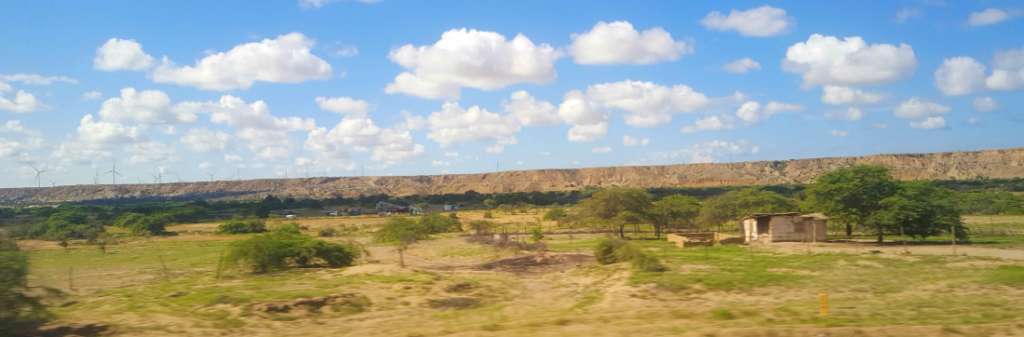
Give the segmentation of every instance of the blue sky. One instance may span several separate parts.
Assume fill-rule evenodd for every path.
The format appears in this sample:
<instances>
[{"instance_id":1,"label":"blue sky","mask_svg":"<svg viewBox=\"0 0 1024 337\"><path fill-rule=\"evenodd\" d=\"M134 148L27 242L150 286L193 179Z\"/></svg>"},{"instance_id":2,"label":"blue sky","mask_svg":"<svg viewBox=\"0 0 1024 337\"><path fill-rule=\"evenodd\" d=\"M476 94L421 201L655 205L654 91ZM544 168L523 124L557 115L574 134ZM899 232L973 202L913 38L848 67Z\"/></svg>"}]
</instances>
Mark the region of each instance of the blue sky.
<instances>
[{"instance_id":1,"label":"blue sky","mask_svg":"<svg viewBox=\"0 0 1024 337\"><path fill-rule=\"evenodd\" d=\"M137 2L5 1L0 7L0 105L0 187L109 183L111 165L118 164L118 183L278 177L436 174L521 169L765 160L903 152L933 152L1022 146L1024 67L1024 3L1017 1L949 1L833 2L820 7L810 2L763 2L431 1L299 1Z\"/></svg>"}]
</instances>

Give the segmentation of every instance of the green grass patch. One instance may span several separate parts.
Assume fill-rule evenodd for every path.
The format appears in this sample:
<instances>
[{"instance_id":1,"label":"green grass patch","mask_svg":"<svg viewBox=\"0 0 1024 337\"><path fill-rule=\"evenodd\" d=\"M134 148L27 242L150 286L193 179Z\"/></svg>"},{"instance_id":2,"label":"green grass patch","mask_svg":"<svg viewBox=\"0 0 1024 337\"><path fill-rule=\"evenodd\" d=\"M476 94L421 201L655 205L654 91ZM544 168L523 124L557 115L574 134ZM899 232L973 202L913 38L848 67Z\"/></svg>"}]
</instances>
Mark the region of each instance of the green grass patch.
<instances>
[{"instance_id":1,"label":"green grass patch","mask_svg":"<svg viewBox=\"0 0 1024 337\"><path fill-rule=\"evenodd\" d=\"M987 272L984 277L984 282L992 284L998 284L1016 287L1024 287L1024 266L1001 266Z\"/></svg>"}]
</instances>

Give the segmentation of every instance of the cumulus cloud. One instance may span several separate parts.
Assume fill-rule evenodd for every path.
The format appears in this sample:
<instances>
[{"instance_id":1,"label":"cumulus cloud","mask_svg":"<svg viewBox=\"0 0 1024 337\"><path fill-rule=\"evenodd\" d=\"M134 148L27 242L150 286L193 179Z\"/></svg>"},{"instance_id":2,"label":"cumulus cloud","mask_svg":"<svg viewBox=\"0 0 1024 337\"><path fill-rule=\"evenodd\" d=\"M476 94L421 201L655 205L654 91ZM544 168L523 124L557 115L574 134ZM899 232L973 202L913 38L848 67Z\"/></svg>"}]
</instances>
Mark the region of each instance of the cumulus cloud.
<instances>
[{"instance_id":1,"label":"cumulus cloud","mask_svg":"<svg viewBox=\"0 0 1024 337\"><path fill-rule=\"evenodd\" d=\"M758 102L754 101L746 101L736 110L735 115L741 120L747 123L756 123L765 120L778 113L783 112L801 111L804 109L801 105L772 101L762 105Z\"/></svg>"},{"instance_id":2,"label":"cumulus cloud","mask_svg":"<svg viewBox=\"0 0 1024 337\"><path fill-rule=\"evenodd\" d=\"M978 12L973 12L969 14L967 22L968 26L983 26L997 24L1003 22L1020 15L1020 11L1011 11L995 8L988 8Z\"/></svg>"},{"instance_id":3,"label":"cumulus cloud","mask_svg":"<svg viewBox=\"0 0 1024 337\"><path fill-rule=\"evenodd\" d=\"M227 133L219 131L215 131L203 128L189 129L179 140L193 151L202 153L218 151L222 151L226 149L231 137Z\"/></svg>"},{"instance_id":4,"label":"cumulus cloud","mask_svg":"<svg viewBox=\"0 0 1024 337\"><path fill-rule=\"evenodd\" d=\"M311 52L311 48L315 45L314 41L300 33L289 33L275 38L238 45L228 51L211 54L199 60L193 66L178 66L165 58L161 64L153 70L151 75L154 81L160 83L169 83L194 87L206 90L222 91L249 88L256 82L281 83L297 83L309 80L319 80L331 78L332 66Z\"/></svg>"},{"instance_id":5,"label":"cumulus cloud","mask_svg":"<svg viewBox=\"0 0 1024 337\"><path fill-rule=\"evenodd\" d=\"M28 113L43 109L47 107L39 101L33 94L20 90L18 90L13 97L5 97L0 90L0 111L7 111L17 113Z\"/></svg>"},{"instance_id":6,"label":"cumulus cloud","mask_svg":"<svg viewBox=\"0 0 1024 337\"><path fill-rule=\"evenodd\" d=\"M134 40L128 39L111 38L97 49L93 61L93 68L104 71L118 71L122 70L135 71L140 71L150 69L155 63L154 58L145 52L140 44Z\"/></svg>"},{"instance_id":7,"label":"cumulus cloud","mask_svg":"<svg viewBox=\"0 0 1024 337\"><path fill-rule=\"evenodd\" d=\"M558 109L558 114L564 121L572 126L568 132L568 139L573 142L589 142L603 137L607 134L608 122L608 112L597 103L588 99L583 93L577 90L573 90L565 94L563 100Z\"/></svg>"},{"instance_id":8,"label":"cumulus cloud","mask_svg":"<svg viewBox=\"0 0 1024 337\"><path fill-rule=\"evenodd\" d=\"M981 112L990 112L995 110L999 108L999 105L997 101L991 97L979 97L974 99L972 103L974 110Z\"/></svg>"},{"instance_id":9,"label":"cumulus cloud","mask_svg":"<svg viewBox=\"0 0 1024 337\"><path fill-rule=\"evenodd\" d=\"M932 129L945 127L945 119L941 115L951 111L950 107L936 103L925 101L916 97L912 97L899 105L894 111L894 115L899 118L911 120L910 124L912 128Z\"/></svg>"},{"instance_id":10,"label":"cumulus cloud","mask_svg":"<svg viewBox=\"0 0 1024 337\"><path fill-rule=\"evenodd\" d=\"M621 64L650 64L668 61L675 61L683 55L693 53L693 45L689 42L674 40L671 35L661 27L650 28L641 32L636 30L632 24L626 21L605 22L600 21L590 31L572 36L573 41L569 49L574 61L579 64L596 65Z\"/></svg>"},{"instance_id":11,"label":"cumulus cloud","mask_svg":"<svg viewBox=\"0 0 1024 337\"><path fill-rule=\"evenodd\" d=\"M787 15L785 10L769 6L763 6L743 11L732 9L728 15L724 15L718 11L712 11L700 21L703 26L711 30L722 31L735 31L743 36L752 37L770 37L784 34L795 24L795 20Z\"/></svg>"},{"instance_id":12,"label":"cumulus cloud","mask_svg":"<svg viewBox=\"0 0 1024 337\"><path fill-rule=\"evenodd\" d=\"M520 90L512 93L509 99L504 101L503 105L505 112L515 117L522 126L540 126L555 125L561 122L557 109L552 103L546 101L538 100L525 91Z\"/></svg>"},{"instance_id":13,"label":"cumulus cloud","mask_svg":"<svg viewBox=\"0 0 1024 337\"><path fill-rule=\"evenodd\" d=\"M847 37L842 39L832 36L813 34L804 42L796 43L788 48L782 65L786 71L801 74L805 86L828 85L839 85L843 86L886 83L905 78L912 74L917 64L915 54L911 46L903 43L898 45L886 44L868 44L859 36Z\"/></svg>"},{"instance_id":14,"label":"cumulus cloud","mask_svg":"<svg viewBox=\"0 0 1024 337\"><path fill-rule=\"evenodd\" d=\"M934 73L934 81L937 88L945 95L953 96L970 94L985 86L985 66L970 57L961 57L946 58L943 63Z\"/></svg>"},{"instance_id":15,"label":"cumulus cloud","mask_svg":"<svg viewBox=\"0 0 1024 337\"><path fill-rule=\"evenodd\" d=\"M684 126L681 131L685 133L691 133L705 131L717 131L731 129L735 127L732 117L725 115L717 116L708 116L697 119L693 125Z\"/></svg>"},{"instance_id":16,"label":"cumulus cloud","mask_svg":"<svg viewBox=\"0 0 1024 337\"><path fill-rule=\"evenodd\" d=\"M603 146L605 147L595 147L591 149L591 152L597 154L601 154L608 153L612 152L612 148L607 146Z\"/></svg>"},{"instance_id":17,"label":"cumulus cloud","mask_svg":"<svg viewBox=\"0 0 1024 337\"><path fill-rule=\"evenodd\" d=\"M49 85L59 83L74 84L78 83L77 79L66 76L51 76L35 74L18 73L16 74L0 74L0 82L13 83L19 83L29 85Z\"/></svg>"},{"instance_id":18,"label":"cumulus cloud","mask_svg":"<svg viewBox=\"0 0 1024 337\"><path fill-rule=\"evenodd\" d=\"M363 100L355 99L348 97L316 97L315 100L319 107L323 110L342 114L350 114L348 113L363 114L369 112L370 108L369 103Z\"/></svg>"},{"instance_id":19,"label":"cumulus cloud","mask_svg":"<svg viewBox=\"0 0 1024 337\"><path fill-rule=\"evenodd\" d=\"M433 45L421 46L405 45L391 51L389 55L390 60L408 70L398 75L384 90L388 93L401 93L426 98L458 98L461 88L466 87L484 90L495 90L517 83L548 83L556 77L554 63L561 55L556 49L546 44L537 45L520 33L509 41L500 33L467 29L454 29L446 32Z\"/></svg>"},{"instance_id":20,"label":"cumulus cloud","mask_svg":"<svg viewBox=\"0 0 1024 337\"><path fill-rule=\"evenodd\" d=\"M753 70L760 70L761 68L760 63L750 58L741 58L727 64L723 65L723 69L728 72L735 74L743 74Z\"/></svg>"},{"instance_id":21,"label":"cumulus cloud","mask_svg":"<svg viewBox=\"0 0 1024 337\"><path fill-rule=\"evenodd\" d=\"M152 141L131 144L128 148L129 162L134 164L147 163L162 163L176 160L176 151L173 145Z\"/></svg>"},{"instance_id":22,"label":"cumulus cloud","mask_svg":"<svg viewBox=\"0 0 1024 337\"><path fill-rule=\"evenodd\" d=\"M249 103L235 96L225 95L216 102L210 102L202 104L202 109L210 112L210 121L217 124L225 124L236 128L235 137L247 142L247 147L258 156L265 159L281 159L288 156L290 147L288 139L288 132L295 131L309 131L315 129L315 122L311 119L295 117L277 117L271 114L269 107L265 102L260 100Z\"/></svg>"},{"instance_id":23,"label":"cumulus cloud","mask_svg":"<svg viewBox=\"0 0 1024 337\"><path fill-rule=\"evenodd\" d=\"M639 146L645 146L650 143L650 139L645 137L633 137L628 135L624 135L622 139L623 145L628 147Z\"/></svg>"},{"instance_id":24,"label":"cumulus cloud","mask_svg":"<svg viewBox=\"0 0 1024 337\"><path fill-rule=\"evenodd\" d=\"M371 159L385 166L389 166L425 153L423 145L415 143L410 132L401 128L382 128L366 115L351 114L343 116L340 122L331 129L317 128L310 132L305 143L305 148L317 154L322 160L334 166L345 168L353 167L349 160L352 152L371 152Z\"/></svg>"},{"instance_id":25,"label":"cumulus cloud","mask_svg":"<svg viewBox=\"0 0 1024 337\"><path fill-rule=\"evenodd\" d=\"M849 133L848 131L840 130L831 130L830 133L832 136L839 137L845 137L849 135Z\"/></svg>"},{"instance_id":26,"label":"cumulus cloud","mask_svg":"<svg viewBox=\"0 0 1024 337\"><path fill-rule=\"evenodd\" d=\"M457 143L480 141L493 141L492 152L500 152L504 145L516 144L516 135L521 128L515 116L496 114L478 106L472 106L467 109L462 108L457 102L445 102L440 111L432 112L428 118L429 132L427 137L444 147Z\"/></svg>"},{"instance_id":27,"label":"cumulus cloud","mask_svg":"<svg viewBox=\"0 0 1024 337\"><path fill-rule=\"evenodd\" d=\"M120 96L107 99L102 105L98 115L104 120L121 123L132 123L148 125L169 125L185 123L194 123L197 119L196 109L193 103L181 103L172 107L170 98L163 92L156 90L137 91L133 88L125 88L120 91Z\"/></svg>"},{"instance_id":28,"label":"cumulus cloud","mask_svg":"<svg viewBox=\"0 0 1024 337\"><path fill-rule=\"evenodd\" d=\"M997 52L994 59L993 70L991 74L986 80L986 85L989 89L1005 91L1016 90L1024 88L1024 47L1017 49L1013 49Z\"/></svg>"},{"instance_id":29,"label":"cumulus cloud","mask_svg":"<svg viewBox=\"0 0 1024 337\"><path fill-rule=\"evenodd\" d=\"M882 99L882 95L876 93L868 92L858 89L849 87L841 86L825 85L823 89L821 101L827 104L836 105L852 104L853 105L877 103Z\"/></svg>"},{"instance_id":30,"label":"cumulus cloud","mask_svg":"<svg viewBox=\"0 0 1024 337\"><path fill-rule=\"evenodd\" d=\"M138 127L113 122L98 120L91 114L86 114L80 121L77 131L78 139L87 143L107 145L129 143L143 138L141 133Z\"/></svg>"},{"instance_id":31,"label":"cumulus cloud","mask_svg":"<svg viewBox=\"0 0 1024 337\"><path fill-rule=\"evenodd\" d=\"M651 82L633 81L628 80L617 82L596 84L588 87L586 94L587 98L608 109L617 109L625 112L624 120L629 125L637 127L652 127L669 123L673 114L694 112L708 105L709 99L703 94L685 85L663 86Z\"/></svg>"}]
</instances>

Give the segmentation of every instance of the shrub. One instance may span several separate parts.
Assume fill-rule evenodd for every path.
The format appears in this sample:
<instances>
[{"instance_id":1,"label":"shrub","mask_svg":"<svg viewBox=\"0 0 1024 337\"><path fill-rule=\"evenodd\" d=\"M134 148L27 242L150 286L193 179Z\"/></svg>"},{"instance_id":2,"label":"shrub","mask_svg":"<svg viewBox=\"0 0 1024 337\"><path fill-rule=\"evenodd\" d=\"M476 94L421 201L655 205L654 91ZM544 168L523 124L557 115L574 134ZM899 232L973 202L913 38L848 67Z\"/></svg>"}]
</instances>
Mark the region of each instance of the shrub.
<instances>
[{"instance_id":1,"label":"shrub","mask_svg":"<svg viewBox=\"0 0 1024 337\"><path fill-rule=\"evenodd\" d=\"M650 272L661 272L667 270L665 266L661 264L658 258L647 253L625 240L619 239L606 238L598 242L595 247L594 254L598 262L602 264L609 264L621 262L630 262L633 268L639 271Z\"/></svg>"},{"instance_id":2,"label":"shrub","mask_svg":"<svg viewBox=\"0 0 1024 337\"><path fill-rule=\"evenodd\" d=\"M486 235L490 235L495 227L495 225L493 222L485 220L476 220L469 223L469 227L473 232L473 234L479 236Z\"/></svg>"},{"instance_id":3,"label":"shrub","mask_svg":"<svg viewBox=\"0 0 1024 337\"><path fill-rule=\"evenodd\" d=\"M257 235L248 239L233 243L225 260L230 264L244 266L254 273L261 273L293 267L325 266L334 268L352 265L355 260L360 256L360 250L352 245L331 243L314 239L308 236L287 231L280 231L276 230L268 233Z\"/></svg>"},{"instance_id":4,"label":"shrub","mask_svg":"<svg viewBox=\"0 0 1024 337\"><path fill-rule=\"evenodd\" d=\"M340 233L337 229L333 228L323 228L325 229L321 229L318 233L318 236L323 237L334 237L339 235Z\"/></svg>"},{"instance_id":5,"label":"shrub","mask_svg":"<svg viewBox=\"0 0 1024 337\"><path fill-rule=\"evenodd\" d=\"M264 221L257 219L233 219L219 225L217 231L222 234L235 234L258 233L266 232L266 227Z\"/></svg>"},{"instance_id":6,"label":"shrub","mask_svg":"<svg viewBox=\"0 0 1024 337\"><path fill-rule=\"evenodd\" d=\"M294 234L301 234L303 227L296 223L284 223L286 224L281 224L272 229L274 232L278 232Z\"/></svg>"},{"instance_id":7,"label":"shrub","mask_svg":"<svg viewBox=\"0 0 1024 337\"><path fill-rule=\"evenodd\" d=\"M132 233L136 235L161 235L166 234L166 225L170 224L173 220L171 216L166 214L144 215L137 213L125 213L117 218L114 223L114 226L127 229Z\"/></svg>"},{"instance_id":8,"label":"shrub","mask_svg":"<svg viewBox=\"0 0 1024 337\"><path fill-rule=\"evenodd\" d=\"M559 221L567 217L568 215L565 209L561 207L555 207L548 210L544 215L542 219L552 221Z\"/></svg>"},{"instance_id":9,"label":"shrub","mask_svg":"<svg viewBox=\"0 0 1024 337\"><path fill-rule=\"evenodd\" d=\"M531 229L531 238L534 242L538 242L544 239L543 229L538 226Z\"/></svg>"},{"instance_id":10,"label":"shrub","mask_svg":"<svg viewBox=\"0 0 1024 337\"><path fill-rule=\"evenodd\" d=\"M424 216L419 219L419 225L423 227L431 234L436 233L457 232L462 231L461 224L458 220L450 217L446 217L436 213L432 213Z\"/></svg>"},{"instance_id":11,"label":"shrub","mask_svg":"<svg viewBox=\"0 0 1024 337\"><path fill-rule=\"evenodd\" d=\"M493 215L491 211L485 211L483 215L483 218L488 219L493 219Z\"/></svg>"},{"instance_id":12,"label":"shrub","mask_svg":"<svg viewBox=\"0 0 1024 337\"><path fill-rule=\"evenodd\" d=\"M54 240L85 239L94 238L104 231L102 224L97 221L91 221L86 213L79 209L72 208L70 209L60 209L48 215L45 220L21 226L14 230L13 234L18 237L39 238L37 239Z\"/></svg>"},{"instance_id":13,"label":"shrub","mask_svg":"<svg viewBox=\"0 0 1024 337\"><path fill-rule=\"evenodd\" d=\"M410 242L428 238L431 233L428 229L422 226L416 222L408 218L390 218L384 225L374 233L374 240L383 243L393 243Z\"/></svg>"}]
</instances>

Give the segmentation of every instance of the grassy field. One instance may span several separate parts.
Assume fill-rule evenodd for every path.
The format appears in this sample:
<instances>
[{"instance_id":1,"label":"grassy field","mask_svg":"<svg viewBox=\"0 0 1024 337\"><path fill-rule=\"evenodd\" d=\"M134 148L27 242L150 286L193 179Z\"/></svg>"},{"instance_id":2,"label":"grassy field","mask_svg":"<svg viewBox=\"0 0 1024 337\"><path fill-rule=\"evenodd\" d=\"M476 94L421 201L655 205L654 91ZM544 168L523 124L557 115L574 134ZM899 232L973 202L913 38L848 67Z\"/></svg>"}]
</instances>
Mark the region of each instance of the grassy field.
<instances>
[{"instance_id":1,"label":"grassy field","mask_svg":"<svg viewBox=\"0 0 1024 337\"><path fill-rule=\"evenodd\" d=\"M232 241L246 237L211 234L216 223L174 226L177 236L127 241L109 246L106 254L93 246L73 245L67 250L48 243L24 242L32 261L30 283L65 290L69 295L52 304L59 323L98 323L111 326L107 334L123 336L207 336L212 335L291 336L343 335L348 336L718 336L1024 336L1024 261L1007 258L916 254L910 255L868 250L825 252L816 247L784 249L731 245L680 249L662 240L633 240L639 247L662 260L669 270L661 273L633 272L627 264L599 265L587 258L530 269L488 269L480 266L538 254L473 243L454 233L414 244L405 256L409 268L399 268L394 247L371 244L367 236L383 219L375 217L297 219L313 233L320 228L355 226L348 236L330 239L364 242L370 254L356 266L339 269L299 269L264 275L250 275L219 265L221 254ZM551 256L589 254L601 234L548 234L544 240ZM535 222L537 215L494 214L503 223ZM1020 226L1024 217L1005 217L987 223ZM829 315L820 316L820 294L828 294ZM321 306L307 306L299 299L329 299ZM265 309L274 305L292 308L285 313ZM460 214L464 220L483 216L470 212Z\"/></svg>"}]
</instances>

